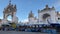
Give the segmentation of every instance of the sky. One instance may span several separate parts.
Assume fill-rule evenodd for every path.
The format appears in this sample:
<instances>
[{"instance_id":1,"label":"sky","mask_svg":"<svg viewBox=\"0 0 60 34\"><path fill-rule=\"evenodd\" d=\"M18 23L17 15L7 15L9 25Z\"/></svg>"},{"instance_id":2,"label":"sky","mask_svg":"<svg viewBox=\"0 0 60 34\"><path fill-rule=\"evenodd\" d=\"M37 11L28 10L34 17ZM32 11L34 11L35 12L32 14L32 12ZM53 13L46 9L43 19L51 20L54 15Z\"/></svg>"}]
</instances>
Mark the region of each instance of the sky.
<instances>
[{"instance_id":1,"label":"sky","mask_svg":"<svg viewBox=\"0 0 60 34\"><path fill-rule=\"evenodd\" d=\"M17 12L16 15L18 18L18 20L23 22L24 21L28 21L28 15L31 10L34 14L34 16L38 18L38 8L40 10L44 9L47 4L50 8L51 7L54 6L56 10L56 11L60 11L60 0L11 0L11 2L14 6L16 3L17 8ZM4 8L6 8L8 6L9 2L9 0L0 0L0 19L3 19L3 12ZM9 20L11 17L8 17Z\"/></svg>"}]
</instances>

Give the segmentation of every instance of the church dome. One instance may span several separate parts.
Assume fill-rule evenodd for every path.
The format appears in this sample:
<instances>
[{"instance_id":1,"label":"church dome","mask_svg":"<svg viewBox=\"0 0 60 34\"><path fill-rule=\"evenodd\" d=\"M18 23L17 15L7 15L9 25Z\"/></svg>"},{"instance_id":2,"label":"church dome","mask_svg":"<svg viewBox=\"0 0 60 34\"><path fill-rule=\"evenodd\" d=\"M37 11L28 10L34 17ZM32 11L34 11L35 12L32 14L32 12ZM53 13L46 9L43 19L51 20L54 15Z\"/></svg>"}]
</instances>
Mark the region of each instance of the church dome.
<instances>
[{"instance_id":1,"label":"church dome","mask_svg":"<svg viewBox=\"0 0 60 34\"><path fill-rule=\"evenodd\" d=\"M29 17L34 17L34 14L31 12L33 11L30 12L28 17L31 18Z\"/></svg>"}]
</instances>

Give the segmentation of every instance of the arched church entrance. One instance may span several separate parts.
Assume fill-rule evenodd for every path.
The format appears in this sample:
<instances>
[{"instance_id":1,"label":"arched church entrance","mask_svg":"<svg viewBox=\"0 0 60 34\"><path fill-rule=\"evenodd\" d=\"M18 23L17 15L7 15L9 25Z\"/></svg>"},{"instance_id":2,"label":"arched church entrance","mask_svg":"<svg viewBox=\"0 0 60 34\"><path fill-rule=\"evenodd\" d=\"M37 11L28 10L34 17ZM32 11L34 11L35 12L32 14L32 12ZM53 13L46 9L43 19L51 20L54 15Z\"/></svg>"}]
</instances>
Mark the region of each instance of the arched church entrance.
<instances>
[{"instance_id":1,"label":"arched church entrance","mask_svg":"<svg viewBox=\"0 0 60 34\"><path fill-rule=\"evenodd\" d=\"M51 19L50 14L46 13L42 15L44 16L42 17L44 22L49 23L51 22Z\"/></svg>"}]
</instances>

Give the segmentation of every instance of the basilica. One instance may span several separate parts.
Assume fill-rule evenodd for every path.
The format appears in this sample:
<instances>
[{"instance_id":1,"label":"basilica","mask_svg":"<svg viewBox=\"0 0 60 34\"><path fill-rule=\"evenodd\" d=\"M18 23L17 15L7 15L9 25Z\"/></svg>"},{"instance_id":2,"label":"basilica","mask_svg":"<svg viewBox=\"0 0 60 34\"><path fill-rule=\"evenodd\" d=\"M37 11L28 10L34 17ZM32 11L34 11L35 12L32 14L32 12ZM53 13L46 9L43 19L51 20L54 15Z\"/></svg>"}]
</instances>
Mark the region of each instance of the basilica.
<instances>
[{"instance_id":1,"label":"basilica","mask_svg":"<svg viewBox=\"0 0 60 34\"><path fill-rule=\"evenodd\" d=\"M56 11L57 10L53 7L50 8L47 4L44 9L40 10L38 10L38 18L34 17L34 13L33 15L32 11L30 12L28 17L29 21L29 24L53 24L51 23L55 24L58 23L59 25L60 21L60 12Z\"/></svg>"},{"instance_id":2,"label":"basilica","mask_svg":"<svg viewBox=\"0 0 60 34\"><path fill-rule=\"evenodd\" d=\"M34 17L34 14L32 10L28 15L28 21L30 21L24 24L47 24L56 23L60 23L60 12L56 11L57 10L53 7L50 8L47 4L44 9L40 10L38 10L38 18ZM16 15L17 9L16 5L11 4L11 0L6 8L4 8L3 15L3 19L0 19L0 26L2 24L6 24L10 22L11 23L18 23L18 17ZM12 18L12 20L10 21L7 20L7 17L10 15Z\"/></svg>"}]
</instances>

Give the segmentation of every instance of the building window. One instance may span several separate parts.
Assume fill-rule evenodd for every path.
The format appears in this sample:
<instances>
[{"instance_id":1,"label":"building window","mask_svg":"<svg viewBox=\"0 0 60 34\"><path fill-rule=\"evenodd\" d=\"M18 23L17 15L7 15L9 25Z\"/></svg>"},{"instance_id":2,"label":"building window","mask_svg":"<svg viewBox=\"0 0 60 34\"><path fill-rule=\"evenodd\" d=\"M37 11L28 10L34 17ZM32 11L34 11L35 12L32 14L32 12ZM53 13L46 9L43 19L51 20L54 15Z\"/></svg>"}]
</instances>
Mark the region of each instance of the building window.
<instances>
[{"instance_id":1,"label":"building window","mask_svg":"<svg viewBox=\"0 0 60 34\"><path fill-rule=\"evenodd\" d=\"M60 20L60 18L57 19Z\"/></svg>"}]
</instances>

